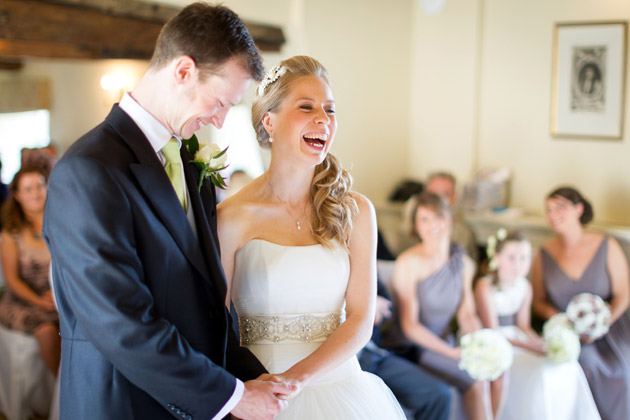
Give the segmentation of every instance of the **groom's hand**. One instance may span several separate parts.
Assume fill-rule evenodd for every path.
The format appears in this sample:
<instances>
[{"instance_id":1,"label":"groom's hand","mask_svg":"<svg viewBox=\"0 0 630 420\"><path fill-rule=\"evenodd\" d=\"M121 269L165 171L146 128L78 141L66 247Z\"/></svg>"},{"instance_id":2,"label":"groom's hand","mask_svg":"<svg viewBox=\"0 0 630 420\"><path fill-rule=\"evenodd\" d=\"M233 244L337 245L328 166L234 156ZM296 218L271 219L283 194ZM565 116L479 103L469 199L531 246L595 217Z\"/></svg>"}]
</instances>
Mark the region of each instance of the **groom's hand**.
<instances>
[{"instance_id":1,"label":"groom's hand","mask_svg":"<svg viewBox=\"0 0 630 420\"><path fill-rule=\"evenodd\" d=\"M295 392L295 386L287 383L271 381L272 380L264 380L258 379L244 382L245 388L242 398L232 411L231 414L239 419L248 420L273 420L277 414L288 406L288 402L282 398Z\"/></svg>"}]
</instances>

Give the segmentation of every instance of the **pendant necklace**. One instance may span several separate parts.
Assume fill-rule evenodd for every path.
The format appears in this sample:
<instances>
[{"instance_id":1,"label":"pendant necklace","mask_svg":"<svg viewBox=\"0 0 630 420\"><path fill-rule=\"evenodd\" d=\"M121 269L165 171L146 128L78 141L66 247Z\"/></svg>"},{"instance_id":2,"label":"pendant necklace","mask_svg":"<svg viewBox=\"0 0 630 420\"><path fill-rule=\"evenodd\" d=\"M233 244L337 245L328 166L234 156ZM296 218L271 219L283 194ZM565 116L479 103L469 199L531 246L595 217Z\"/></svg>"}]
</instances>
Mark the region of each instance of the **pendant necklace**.
<instances>
[{"instance_id":1,"label":"pendant necklace","mask_svg":"<svg viewBox=\"0 0 630 420\"><path fill-rule=\"evenodd\" d=\"M305 202L304 208L301 216L297 218L290 212L289 207L290 207L288 203L279 196L275 191L271 183L269 181L268 184L269 185L272 192L275 196L284 206L283 206L285 210L290 216L296 220L296 226L297 230L301 230L302 229L301 225L301 221L300 219L305 215L306 209L306 205L307 203Z\"/></svg>"}]
</instances>

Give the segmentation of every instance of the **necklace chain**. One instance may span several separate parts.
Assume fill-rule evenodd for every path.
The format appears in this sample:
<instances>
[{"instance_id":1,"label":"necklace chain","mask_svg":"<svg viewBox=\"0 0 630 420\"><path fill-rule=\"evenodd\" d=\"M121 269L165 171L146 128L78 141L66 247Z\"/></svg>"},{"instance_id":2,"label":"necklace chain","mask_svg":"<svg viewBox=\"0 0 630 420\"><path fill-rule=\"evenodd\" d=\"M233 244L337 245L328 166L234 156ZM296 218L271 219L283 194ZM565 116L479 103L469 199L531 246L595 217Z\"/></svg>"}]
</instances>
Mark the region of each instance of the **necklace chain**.
<instances>
[{"instance_id":1,"label":"necklace chain","mask_svg":"<svg viewBox=\"0 0 630 420\"><path fill-rule=\"evenodd\" d=\"M292 214L290 210L289 211L290 206L287 201L283 200L275 191L271 182L268 182L268 186L269 185L272 192L275 196L284 206L283 206L285 210L291 217L296 219L296 226L297 230L301 230L302 228L300 219L305 215L306 211L306 207L307 203L305 202L301 217L296 217Z\"/></svg>"}]
</instances>

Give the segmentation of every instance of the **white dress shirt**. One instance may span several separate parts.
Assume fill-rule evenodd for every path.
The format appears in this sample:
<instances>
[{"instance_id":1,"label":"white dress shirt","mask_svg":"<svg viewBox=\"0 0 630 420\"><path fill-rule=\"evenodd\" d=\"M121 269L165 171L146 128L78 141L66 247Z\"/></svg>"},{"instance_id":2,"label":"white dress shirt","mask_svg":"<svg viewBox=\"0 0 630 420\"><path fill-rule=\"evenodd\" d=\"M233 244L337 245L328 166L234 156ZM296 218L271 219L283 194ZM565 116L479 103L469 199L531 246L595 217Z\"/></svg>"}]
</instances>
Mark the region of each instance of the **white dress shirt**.
<instances>
[{"instance_id":1,"label":"white dress shirt","mask_svg":"<svg viewBox=\"0 0 630 420\"><path fill-rule=\"evenodd\" d=\"M151 114L132 98L131 94L127 91L124 95L119 104L120 108L128 114L131 119L135 122L147 138L150 144L163 165L166 166L166 160L161 150L170 140L173 137L177 138L181 148L181 138L171 133ZM244 390L244 383L236 378L236 384L232 396L220 411L212 420L219 420L226 416L235 407L242 397ZM185 182L184 187L187 211L187 217L196 236L197 236L197 231L193 212L190 205L189 191ZM182 179L185 179L185 177L182 164Z\"/></svg>"}]
</instances>

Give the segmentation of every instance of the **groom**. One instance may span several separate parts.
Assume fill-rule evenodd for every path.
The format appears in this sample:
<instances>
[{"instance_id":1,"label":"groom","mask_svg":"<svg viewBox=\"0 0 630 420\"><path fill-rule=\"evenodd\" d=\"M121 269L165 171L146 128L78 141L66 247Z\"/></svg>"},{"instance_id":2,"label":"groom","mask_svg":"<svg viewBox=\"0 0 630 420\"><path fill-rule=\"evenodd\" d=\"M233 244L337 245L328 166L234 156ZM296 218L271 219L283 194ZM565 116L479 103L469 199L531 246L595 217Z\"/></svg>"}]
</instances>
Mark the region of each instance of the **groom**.
<instances>
[{"instance_id":1,"label":"groom","mask_svg":"<svg viewBox=\"0 0 630 420\"><path fill-rule=\"evenodd\" d=\"M62 354L61 383L61 419L100 419L219 419L230 413L242 419L271 419L288 404L278 396L294 391L290 385L253 379L266 371L250 352L238 346L225 306L226 287L218 253L214 189L206 180L198 192L199 172L180 139L189 137L203 125L211 124L220 129L229 108L239 102L252 79L261 80L263 72L260 56L245 26L231 10L197 2L185 8L162 29L149 69L134 91L115 105L105 121L79 139L58 163L50 179L44 234L52 256L53 275L61 320Z\"/></svg>"}]
</instances>

